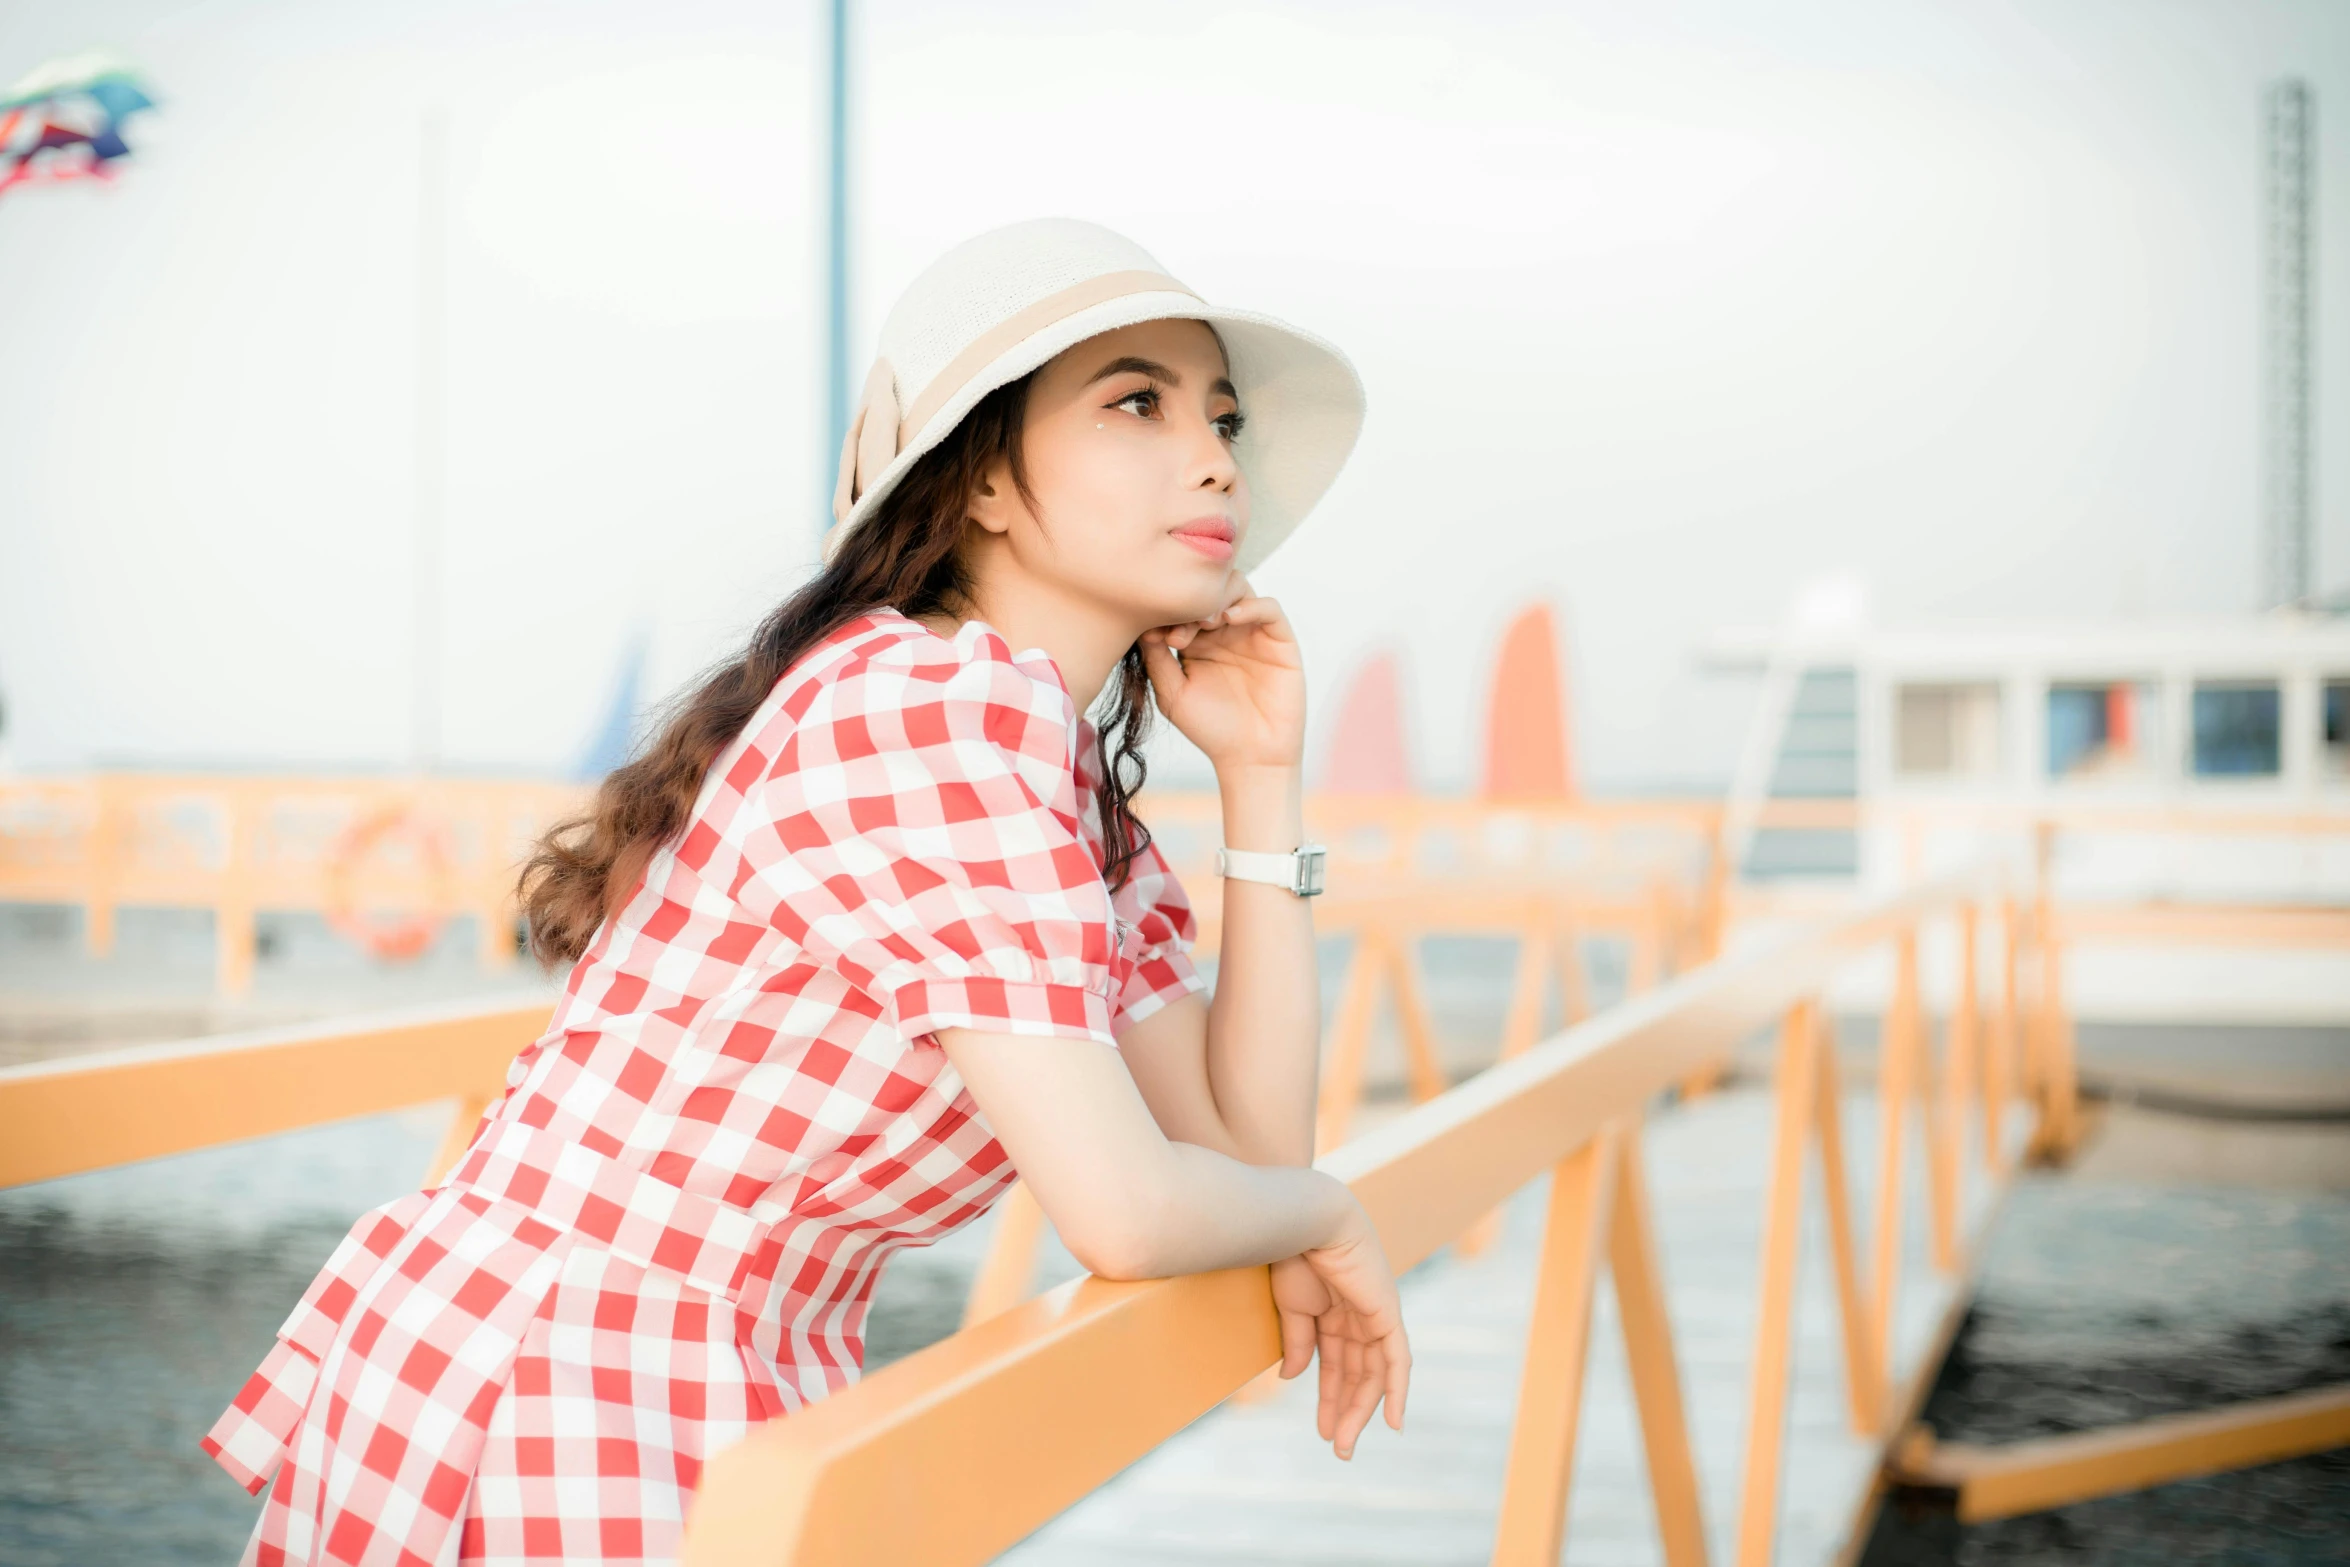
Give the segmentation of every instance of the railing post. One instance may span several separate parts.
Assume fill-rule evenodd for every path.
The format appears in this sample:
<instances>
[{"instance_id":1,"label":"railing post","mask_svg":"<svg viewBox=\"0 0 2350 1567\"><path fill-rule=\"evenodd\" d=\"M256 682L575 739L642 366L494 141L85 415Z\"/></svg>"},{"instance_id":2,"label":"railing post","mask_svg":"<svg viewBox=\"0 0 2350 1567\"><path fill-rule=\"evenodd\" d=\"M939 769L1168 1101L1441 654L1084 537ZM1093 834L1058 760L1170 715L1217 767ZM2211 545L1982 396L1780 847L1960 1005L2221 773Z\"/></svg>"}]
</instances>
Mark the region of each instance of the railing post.
<instances>
[{"instance_id":1,"label":"railing post","mask_svg":"<svg viewBox=\"0 0 2350 1567\"><path fill-rule=\"evenodd\" d=\"M1041 1208L1024 1181L1016 1181L999 1202L997 1223L986 1257L974 1275L961 1326L968 1328L1026 1300L1032 1285L1044 1218Z\"/></svg>"},{"instance_id":2,"label":"railing post","mask_svg":"<svg viewBox=\"0 0 2350 1567\"><path fill-rule=\"evenodd\" d=\"M2002 898L2000 916L1999 1000L1988 1048L1984 1078L1984 1133L1987 1162L1996 1173L2005 1174L2009 1164L2004 1125L2005 1112L2015 1094L2020 1029L2018 980L2021 915L2013 896Z\"/></svg>"},{"instance_id":3,"label":"railing post","mask_svg":"<svg viewBox=\"0 0 2350 1567\"><path fill-rule=\"evenodd\" d=\"M2049 951L2052 939L2050 884L2054 854L2054 826L2043 819L2034 825L2034 872L2023 956L2027 989L2024 1074L2026 1090L2042 1107L2046 1104L2048 1056L2046 989Z\"/></svg>"},{"instance_id":4,"label":"railing post","mask_svg":"<svg viewBox=\"0 0 2350 1567\"><path fill-rule=\"evenodd\" d=\"M1386 966L1384 933L1375 922L1366 921L1357 931L1346 983L1331 1024L1331 1036L1323 1070L1317 1114L1316 1155L1343 1144L1360 1091L1365 1056L1376 1005L1379 977Z\"/></svg>"},{"instance_id":5,"label":"railing post","mask_svg":"<svg viewBox=\"0 0 2350 1567\"><path fill-rule=\"evenodd\" d=\"M1618 1131L1609 1126L1554 1167L1525 1364L1521 1378L1494 1553L1493 1567L1555 1567L1563 1546L1596 1279L1607 1236L1618 1176Z\"/></svg>"},{"instance_id":6,"label":"railing post","mask_svg":"<svg viewBox=\"0 0 2350 1567\"><path fill-rule=\"evenodd\" d=\"M1700 961L1710 961L1720 956L1726 935L1731 870L1725 824L1722 814L1715 813L1708 833L1706 869L1700 911Z\"/></svg>"},{"instance_id":7,"label":"railing post","mask_svg":"<svg viewBox=\"0 0 2350 1567\"><path fill-rule=\"evenodd\" d=\"M1911 1082L1920 1102L1922 1137L1926 1154L1930 1244L1933 1264L1938 1271L1948 1272L1956 1266L1957 1150L1951 1133L1953 1110L1947 1102L1951 1058L1956 1052L1956 1039L1945 1037L1941 1074L1936 1071L1932 1023L1918 971L1918 927L1913 925L1902 939L1900 961L1907 971L1910 1025L1905 1031L1915 1075Z\"/></svg>"},{"instance_id":8,"label":"railing post","mask_svg":"<svg viewBox=\"0 0 2350 1567\"><path fill-rule=\"evenodd\" d=\"M1545 962L1552 937L1552 923L1548 913L1541 913L1523 930L1512 998L1497 1059L1506 1061L1529 1050L1538 1041L1544 992ZM1465 1258L1480 1255L1491 1247L1501 1234L1502 1210L1498 1205L1468 1226L1455 1243L1456 1252ZM1579 975L1570 976L1562 967L1562 989L1566 995L1570 1024L1577 1020L1573 1010L1582 993Z\"/></svg>"},{"instance_id":9,"label":"railing post","mask_svg":"<svg viewBox=\"0 0 2350 1567\"><path fill-rule=\"evenodd\" d=\"M1871 1296L1871 1318L1884 1327L1889 1344L1900 1262L1903 1209L1903 1145L1908 1100L1913 1093L1909 1014L1915 1006L1914 936L1905 931L1897 951L1895 988L1880 1024L1878 1056L1879 1156L1874 1237L1871 1252L1874 1274Z\"/></svg>"},{"instance_id":10,"label":"railing post","mask_svg":"<svg viewBox=\"0 0 2350 1567\"><path fill-rule=\"evenodd\" d=\"M1819 1034L1816 1115L1833 1276L1842 1332L1849 1412L1854 1432L1865 1435L1881 1432L1887 1417L1886 1379L1889 1374L1881 1344L1883 1326L1873 1320L1861 1287L1861 1272L1841 1127L1841 1081L1832 1026L1824 1011L1814 1008L1814 1026Z\"/></svg>"},{"instance_id":11,"label":"railing post","mask_svg":"<svg viewBox=\"0 0 2350 1567\"><path fill-rule=\"evenodd\" d=\"M1404 1048L1410 1092L1414 1103L1424 1102L1441 1094L1447 1085L1436 1043L1434 1025L1419 984L1416 940L1409 932L1399 932L1389 941L1387 949L1399 1036Z\"/></svg>"},{"instance_id":12,"label":"railing post","mask_svg":"<svg viewBox=\"0 0 2350 1567\"><path fill-rule=\"evenodd\" d=\"M1700 1492L1690 1446L1685 1408L1645 1186L1638 1125L1634 1122L1625 1128L1620 1144L1614 1208L1608 1232L1608 1253L1666 1567L1704 1567L1707 1557Z\"/></svg>"},{"instance_id":13,"label":"railing post","mask_svg":"<svg viewBox=\"0 0 2350 1567\"><path fill-rule=\"evenodd\" d=\"M1555 921L1556 966L1560 985L1562 1024L1570 1027L1590 1016L1589 988L1584 966L1580 926L1571 913Z\"/></svg>"},{"instance_id":14,"label":"railing post","mask_svg":"<svg viewBox=\"0 0 2350 1567\"><path fill-rule=\"evenodd\" d=\"M1818 1031L1808 1001L1789 1010L1781 1026L1772 1167L1766 1199L1763 1249L1736 1560L1740 1567L1767 1567L1774 1552L1792 1346L1791 1335L1800 1233L1803 1166L1811 1116L1816 1103Z\"/></svg>"},{"instance_id":15,"label":"railing post","mask_svg":"<svg viewBox=\"0 0 2350 1567\"><path fill-rule=\"evenodd\" d=\"M1954 1152L1962 1143L1966 1104L1976 1095L1981 1078L1982 1028L1979 994L1979 922L1977 905L1972 900L1960 903L1956 911L1956 936L1958 944L1957 987L1947 1028L1945 1070L1945 1105L1953 1117L1947 1133Z\"/></svg>"},{"instance_id":16,"label":"railing post","mask_svg":"<svg viewBox=\"0 0 2350 1567\"><path fill-rule=\"evenodd\" d=\"M1510 1002L1496 1059L1508 1060L1533 1047L1539 1035L1545 997L1549 951L1552 944L1551 923L1546 913L1539 913L1521 930L1518 959Z\"/></svg>"},{"instance_id":17,"label":"railing post","mask_svg":"<svg viewBox=\"0 0 2350 1567\"><path fill-rule=\"evenodd\" d=\"M92 781L93 805L88 849L84 909L84 947L89 956L102 959L111 953L115 935L118 892L123 866L133 850L135 819L116 779L102 773Z\"/></svg>"},{"instance_id":18,"label":"railing post","mask_svg":"<svg viewBox=\"0 0 2350 1567\"><path fill-rule=\"evenodd\" d=\"M2031 1031L2031 1079L2040 1109L2033 1139L2034 1157L2060 1160L2069 1156L2078 1142L2077 1101L2072 1023L2063 1001L2062 940L2055 920L2053 882L2057 827L2053 821L2044 819L2035 823L2033 944L2037 985Z\"/></svg>"},{"instance_id":19,"label":"railing post","mask_svg":"<svg viewBox=\"0 0 2350 1567\"><path fill-rule=\"evenodd\" d=\"M233 782L224 787L224 862L219 872L213 904L216 950L217 989L222 996L240 997L250 989L256 953L255 858L259 826L256 786Z\"/></svg>"},{"instance_id":20,"label":"railing post","mask_svg":"<svg viewBox=\"0 0 2350 1567\"><path fill-rule=\"evenodd\" d=\"M2039 945L2040 989L2038 1009L2040 1018L2040 1125L2034 1139L2037 1157L2060 1161L2069 1157L2079 1141L2077 1085L2072 1021L2064 1003L2063 945L2052 929L2043 928Z\"/></svg>"}]
</instances>

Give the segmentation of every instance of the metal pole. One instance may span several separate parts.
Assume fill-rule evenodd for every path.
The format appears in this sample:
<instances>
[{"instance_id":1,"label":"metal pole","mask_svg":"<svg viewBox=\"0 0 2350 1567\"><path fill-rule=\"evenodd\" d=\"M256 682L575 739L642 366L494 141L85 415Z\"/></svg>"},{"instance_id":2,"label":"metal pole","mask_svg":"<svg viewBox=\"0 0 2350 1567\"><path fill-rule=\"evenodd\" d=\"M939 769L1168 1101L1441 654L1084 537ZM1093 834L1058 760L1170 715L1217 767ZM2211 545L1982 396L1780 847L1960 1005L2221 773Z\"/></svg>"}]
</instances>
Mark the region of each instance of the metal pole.
<instances>
[{"instance_id":1,"label":"metal pole","mask_svg":"<svg viewBox=\"0 0 2350 1567\"><path fill-rule=\"evenodd\" d=\"M415 479L412 569L411 766L419 774L430 773L440 761L443 540L446 478L447 132L445 113L436 107L425 112L420 137L414 457Z\"/></svg>"},{"instance_id":2,"label":"metal pole","mask_svg":"<svg viewBox=\"0 0 2350 1567\"><path fill-rule=\"evenodd\" d=\"M2285 79L2270 84L2264 94L2266 158L2265 179L2264 550L2262 592L2264 608L2304 603L2312 592L2312 299L2314 100L2306 81Z\"/></svg>"},{"instance_id":3,"label":"metal pole","mask_svg":"<svg viewBox=\"0 0 2350 1567\"><path fill-rule=\"evenodd\" d=\"M830 527L836 459L845 439L850 419L848 187L848 0L830 0L829 75L826 339L826 439L817 464L820 530Z\"/></svg>"}]
</instances>

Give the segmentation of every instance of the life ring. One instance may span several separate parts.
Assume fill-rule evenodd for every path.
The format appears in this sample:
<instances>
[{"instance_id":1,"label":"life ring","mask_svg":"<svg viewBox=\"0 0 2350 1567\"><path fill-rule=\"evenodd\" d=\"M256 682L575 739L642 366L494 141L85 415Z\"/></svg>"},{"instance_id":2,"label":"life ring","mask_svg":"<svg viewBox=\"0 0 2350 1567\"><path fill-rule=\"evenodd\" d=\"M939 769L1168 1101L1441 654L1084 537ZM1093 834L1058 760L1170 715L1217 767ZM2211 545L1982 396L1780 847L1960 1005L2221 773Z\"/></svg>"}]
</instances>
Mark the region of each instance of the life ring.
<instances>
[{"instance_id":1,"label":"life ring","mask_svg":"<svg viewBox=\"0 0 2350 1567\"><path fill-rule=\"evenodd\" d=\"M326 920L331 928L386 961L410 961L430 947L446 920L444 911L453 901L454 877L446 831L438 824L421 819L407 804L393 804L363 816L341 835L328 856ZM370 918L358 906L355 884L359 864L376 846L397 834L414 840L426 874L433 884L435 907L387 921Z\"/></svg>"}]
</instances>

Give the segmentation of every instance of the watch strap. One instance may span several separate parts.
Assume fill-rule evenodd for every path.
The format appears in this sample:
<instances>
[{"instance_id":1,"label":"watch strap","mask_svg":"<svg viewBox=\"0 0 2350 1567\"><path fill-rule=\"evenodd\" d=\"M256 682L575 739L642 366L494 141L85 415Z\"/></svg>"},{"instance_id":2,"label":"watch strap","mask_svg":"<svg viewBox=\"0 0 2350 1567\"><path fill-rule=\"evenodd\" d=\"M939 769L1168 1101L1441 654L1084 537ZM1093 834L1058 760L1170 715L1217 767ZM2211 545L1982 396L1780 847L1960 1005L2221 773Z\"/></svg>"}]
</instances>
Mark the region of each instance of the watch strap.
<instances>
[{"instance_id":1,"label":"watch strap","mask_svg":"<svg viewBox=\"0 0 2350 1567\"><path fill-rule=\"evenodd\" d=\"M1323 891L1325 848L1317 844L1303 844L1293 851L1278 853L1236 850L1220 847L1217 851L1217 872L1219 876L1280 886L1298 896L1314 896Z\"/></svg>"}]
</instances>

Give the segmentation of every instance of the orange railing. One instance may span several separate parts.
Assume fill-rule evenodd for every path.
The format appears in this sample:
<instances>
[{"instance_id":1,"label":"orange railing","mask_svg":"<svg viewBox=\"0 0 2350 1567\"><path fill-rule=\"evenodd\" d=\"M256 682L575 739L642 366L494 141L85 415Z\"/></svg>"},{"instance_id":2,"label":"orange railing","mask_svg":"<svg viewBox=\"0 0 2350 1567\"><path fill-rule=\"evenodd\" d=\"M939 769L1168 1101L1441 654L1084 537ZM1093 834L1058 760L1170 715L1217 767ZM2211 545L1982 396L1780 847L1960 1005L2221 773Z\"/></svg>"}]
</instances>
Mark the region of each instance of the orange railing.
<instances>
[{"instance_id":1,"label":"orange railing","mask_svg":"<svg viewBox=\"0 0 2350 1567\"><path fill-rule=\"evenodd\" d=\"M1615 1276L1669 1560L1702 1560L1699 1503L1638 1153L1641 1121L1659 1094L1779 1020L1782 1147L1772 1192L1742 1538L1767 1541L1775 1513L1800 1166L1788 1138L1822 1140L1835 1215L1846 1214L1831 1055L1821 1047L1821 988L1845 965L1887 944L1900 954L1879 1071L1887 1101L1873 1289L1859 1291L1860 1261L1849 1220L1834 1225L1855 1423L1882 1436L1898 1428L1906 1407L1887 1357L1906 1109L1925 1109L1936 1241L1951 1237L1961 1144L1949 1094L2038 1082L2044 1124L2059 1080L2049 1017L2030 1008L2032 917L2007 919L1993 971L2022 977L1953 1012L1945 1056L1968 1064L1934 1075L1914 949L1922 921L1965 918L1990 888L1976 879L1915 892L1832 924L1697 968L1486 1071L1321 1160L1363 1199L1399 1269L1449 1242L1545 1168L1554 1171L1553 1199L1495 1560L1555 1562L1574 1445L1591 1290L1604 1258ZM693 1519L686 1558L693 1563L983 1562L1266 1369L1278 1352L1263 1268L1136 1284L1082 1280L1010 1309L760 1432L714 1461ZM452 1132L469 1128L512 1053L544 1024L542 1004L193 1043L0 1071L0 1185L39 1180L438 1098L461 1100ZM923 1506L897 1506L919 1475Z\"/></svg>"},{"instance_id":2,"label":"orange railing","mask_svg":"<svg viewBox=\"0 0 2350 1567\"><path fill-rule=\"evenodd\" d=\"M265 909L326 913L364 940L372 934L412 948L436 921L463 915L475 919L480 956L494 968L512 964L516 951L512 875L526 844L549 823L580 803L581 790L564 784L435 778L404 780L102 774L86 778L0 780L0 901L72 904L84 910L84 942L95 955L111 949L118 909L134 906L207 909L215 921L218 988L233 996L249 986L255 957L256 915ZM403 928L380 924L386 911L422 919Z\"/></svg>"},{"instance_id":3,"label":"orange railing","mask_svg":"<svg viewBox=\"0 0 2350 1567\"><path fill-rule=\"evenodd\" d=\"M514 870L531 839L586 798L580 785L512 780L309 778L104 774L86 777L0 780L0 902L72 904L84 912L84 941L95 955L111 948L117 911L127 906L208 910L215 920L218 988L240 994L253 976L256 915L265 910L323 913L358 935L400 935L384 916L429 922L471 916L483 962L502 969L515 958ZM1329 837L1350 891L1324 905L1332 929L1355 929L1344 912L1351 898L1368 926L1407 889L1445 885L1453 912L1426 908L1422 930L1520 928L1525 920L1494 903L1498 883L1541 887L1548 906L1586 930L1624 933L1645 976L1719 927L1719 873L1705 859L1710 807L1535 802L1522 808L1413 798L1376 800L1331 796L1314 800L1315 828ZM1159 792L1144 803L1199 899L1208 950L1216 939L1217 889L1204 863L1215 842L1215 797ZM1584 890L1576 901L1555 890L1570 883Z\"/></svg>"},{"instance_id":4,"label":"orange railing","mask_svg":"<svg viewBox=\"0 0 2350 1567\"><path fill-rule=\"evenodd\" d=\"M1776 1024L1780 1130L1769 1189L1745 1485L1736 1505L1740 1562L1767 1561L1776 1525L1805 1145L1818 1142L1826 1175L1851 1420L1857 1429L1887 1439L1916 1407L1919 1376L1890 1362L1907 1126L1914 1109L1929 1153L1929 1208L1937 1255L1958 1267L1957 1193L1973 1142L1958 1135L1961 1107L1982 1104L1985 1085L2058 1084L2046 1012L2031 1008L2033 919L2026 904L2002 924L1989 1000L1959 992L1937 1073L1916 959L1921 924L1943 919L1973 930L1992 885L1975 877L1915 891L1831 923L1703 966L1498 1065L1319 1161L1362 1199L1399 1269L1415 1264L1546 1169L1553 1186L1493 1560L1553 1564L1563 1543L1594 1287L1603 1267L1614 1277L1667 1561L1704 1561L1703 1513L1639 1154L1642 1121L1660 1094ZM755 1435L714 1459L692 1517L686 1560L695 1565L987 1561L1265 1370L1279 1348L1262 1268L1144 1283L1077 1280L983 1322ZM1865 1252L1850 1217L1834 1054L1825 1047L1821 991L1847 965L1890 946L1896 980L1878 1051L1883 1105L1876 1229ZM2049 1092L2034 1103L2053 1147ZM2003 1172L2003 1146L1971 1161Z\"/></svg>"},{"instance_id":5,"label":"orange railing","mask_svg":"<svg viewBox=\"0 0 2350 1567\"><path fill-rule=\"evenodd\" d=\"M515 956L514 868L529 841L585 799L581 785L529 780L102 775L0 780L0 902L71 904L84 910L84 940L95 954L110 949L118 910L131 906L198 908L214 916L219 989L239 994L254 971L256 915L265 909L319 913L392 955L415 948L442 920L470 916L483 962L502 968ZM1333 891L1321 911L1326 931L1364 934L1369 952L1347 1006L1365 1009L1388 987L1405 1021L1416 1083L1434 1082L1407 955L1420 936L1451 933L1513 934L1556 963L1561 983L1574 985L1580 970L1569 958L1585 934L1628 941L1636 987L1718 950L1724 928L1744 913L1788 908L1785 896L1737 886L1723 845L1724 813L1718 802L1674 800L1495 800L1318 795L1308 804L1311 829L1333 849ZM1768 802L1761 826L1895 831L1905 873L1991 839L2015 843L2039 822L2067 832L2350 839L2350 811L2300 804L2219 809L2095 802L2051 807L1958 799L1891 803L1838 800ZM1217 889L1206 867L1218 823L1213 795L1157 790L1142 805L1201 905L1204 948L1215 946ZM1508 1033L1521 1049L1533 1026L1518 1015ZM1346 1080L1348 1032L1341 1029L1338 1080ZM1531 962L1520 995L1545 978ZM1817 913L1817 896L1794 902Z\"/></svg>"},{"instance_id":6,"label":"orange railing","mask_svg":"<svg viewBox=\"0 0 2350 1567\"><path fill-rule=\"evenodd\" d=\"M1819 1151L1849 1423L1884 1446L1898 1472L1949 1477L1983 1509L2211 1462L2213 1454L2301 1450L2340 1426L2342 1408L2235 1411L2219 1435L2155 1431L2110 1454L1940 1450L1910 1431L1939 1347L1902 1366L1891 1356L1910 1139L1922 1139L1932 1265L1962 1276L1973 1247L1961 1230L1967 1181L2005 1176L2018 1144L2004 1117L2021 1110L2038 1155L2061 1159L2081 1134L2062 964L2081 945L2154 939L2350 950L2350 914L2337 909L2070 908L2049 903L2045 883L1968 874L1730 950L1508 1059L1320 1159L1363 1199L1399 1269L1460 1238L1497 1204L1547 1169L1553 1182L1494 1560L1554 1563L1564 1534L1595 1283L1604 1266L1616 1289L1667 1561L1703 1561L1705 1510L1732 1509L1739 1562L1766 1562L1776 1530L1807 1149ZM690 1563L984 1562L1263 1372L1278 1352L1262 1268L1146 1283L1079 1280L1007 1309L730 1448L712 1464L691 1521ZM451 1138L467 1133L514 1051L544 1025L544 1002L191 1043L0 1071L0 1186L34 1181L435 1099L458 1099ZM1639 1155L1642 1122L1661 1096L1769 1034L1779 1133L1768 1167L1743 1485L1734 1497L1700 1497ZM1846 1064L1827 1043L1824 996L1840 975L1891 957L1872 1072L1879 1097L1871 1233L1856 1223L1838 1083ZM1937 1030L1919 955L1929 928L1958 936L1948 999Z\"/></svg>"}]
</instances>

